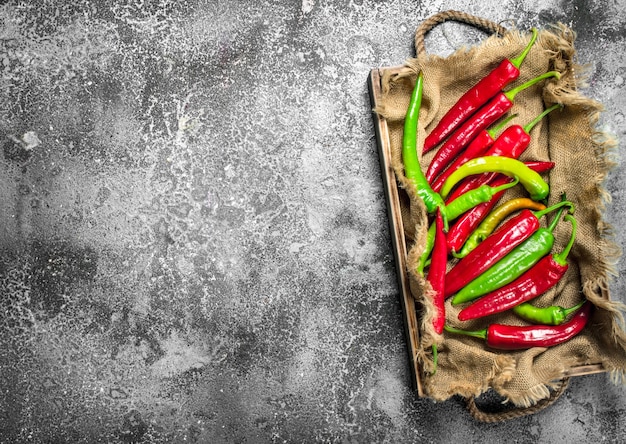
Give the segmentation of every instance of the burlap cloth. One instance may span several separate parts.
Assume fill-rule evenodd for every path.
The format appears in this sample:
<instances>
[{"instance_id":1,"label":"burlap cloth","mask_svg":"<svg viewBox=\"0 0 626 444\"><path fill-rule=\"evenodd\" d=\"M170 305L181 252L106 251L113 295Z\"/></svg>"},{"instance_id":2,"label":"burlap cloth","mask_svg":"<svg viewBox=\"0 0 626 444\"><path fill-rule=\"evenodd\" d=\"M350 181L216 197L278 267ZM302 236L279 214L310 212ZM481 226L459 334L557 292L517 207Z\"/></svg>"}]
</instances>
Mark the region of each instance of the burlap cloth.
<instances>
[{"instance_id":1,"label":"burlap cloth","mask_svg":"<svg viewBox=\"0 0 626 444\"><path fill-rule=\"evenodd\" d=\"M531 131L532 142L519 160L553 160L557 165L545 176L551 187L549 204L557 202L563 192L576 204L575 216L578 222L578 232L575 245L569 257L570 268L562 281L552 290L532 302L539 306L556 304L566 307L574 306L584 296L595 304L596 309L586 329L572 340L558 346L515 352L490 351L480 339L444 333L441 337L435 334L431 326L432 305L428 295L432 289L415 270L423 248L429 220L421 201L406 185L401 156L401 145L405 112L418 71L424 72L424 94L419 123L419 144L458 97L506 57L511 58L519 54L530 40L530 32L513 28L500 35L487 36L480 45L458 50L448 57L427 54L418 46L417 57L407 60L400 73L382 75L383 100L375 110L386 119L389 127L393 166L400 189L404 225L409 248L407 263L412 293L422 307L419 361L423 369L424 390L433 400L445 400L454 395L476 397L488 390L494 390L515 406L527 407L547 398L563 377L566 370L580 365L602 363L615 381L624 381L626 366L626 335L624 331L623 305L609 299L608 288L620 250L611 239L611 229L603 219L603 206L610 197L602 186L610 166L610 151L617 144L611 139L595 129L602 104L583 95L584 70L575 61L574 32L564 25L556 24L540 31L538 38L521 67L521 75L511 86L520 84L547 71L556 70L561 73L561 79L546 81L517 95L511 113L519 114L511 123L526 124L548 106L558 102L564 106L562 111L554 111ZM490 322L524 324L510 313L462 323L456 318L460 307L452 307L449 298L446 304L448 325L469 330L482 329ZM562 222L556 227L554 252L560 251L570 237L570 224ZM439 344L438 370L432 375L432 342ZM420 159L425 170L437 149ZM519 185L503 199L525 192ZM542 218L543 226L552 219Z\"/></svg>"}]
</instances>

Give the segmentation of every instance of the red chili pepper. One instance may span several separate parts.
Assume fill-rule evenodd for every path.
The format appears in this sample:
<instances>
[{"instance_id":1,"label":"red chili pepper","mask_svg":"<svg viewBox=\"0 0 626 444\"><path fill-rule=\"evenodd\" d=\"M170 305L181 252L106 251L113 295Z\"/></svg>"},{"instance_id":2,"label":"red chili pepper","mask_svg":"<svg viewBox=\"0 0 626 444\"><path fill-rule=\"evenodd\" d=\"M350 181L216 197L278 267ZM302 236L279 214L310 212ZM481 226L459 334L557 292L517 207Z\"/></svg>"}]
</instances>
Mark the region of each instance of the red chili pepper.
<instances>
[{"instance_id":1,"label":"red chili pepper","mask_svg":"<svg viewBox=\"0 0 626 444\"><path fill-rule=\"evenodd\" d=\"M482 185L489 183L489 180L493 180L501 175L497 173L486 173L473 177L469 177L461 182L453 190L446 199L445 203L448 204L460 196L467 192L477 188ZM537 173L541 173L549 170L555 166L555 162L545 161L529 161L523 163Z\"/></svg>"},{"instance_id":2,"label":"red chili pepper","mask_svg":"<svg viewBox=\"0 0 626 444\"><path fill-rule=\"evenodd\" d=\"M443 327L445 323L444 290L447 261L446 236L443 226L443 219L439 209L435 220L436 230L435 238L430 267L427 278L434 291L434 296L433 301L437 310L437 314L434 319L433 324L435 331L440 335L443 331Z\"/></svg>"},{"instance_id":3,"label":"red chili pepper","mask_svg":"<svg viewBox=\"0 0 626 444\"><path fill-rule=\"evenodd\" d=\"M508 91L499 93L472 115L472 118L464 122L446 141L439 150L431 162L426 173L427 180L431 183L437 175L439 175L478 133L492 124L510 110L513 105L514 98L518 93L547 78L552 77L560 77L559 73L555 71L550 71Z\"/></svg>"},{"instance_id":4,"label":"red chili pepper","mask_svg":"<svg viewBox=\"0 0 626 444\"><path fill-rule=\"evenodd\" d=\"M562 108L562 105L556 104L544 110L530 122L524 126L518 125L512 125L505 129L486 152L483 156L503 156L518 159L521 155L528 147L531 141L530 132L547 114L557 108ZM470 180L479 181L481 177L486 181L491 180L498 173L485 173ZM433 184L433 189L438 192L441 188L440 185L437 189Z\"/></svg>"},{"instance_id":5,"label":"red chili pepper","mask_svg":"<svg viewBox=\"0 0 626 444\"><path fill-rule=\"evenodd\" d=\"M537 30L533 27L531 40L520 55L513 59L505 59L494 69L463 95L447 112L440 120L436 127L432 130L425 140L423 151L425 153L432 149L448 136L454 129L468 118L478 109L490 99L500 92L502 89L512 81L518 78L520 72L519 68L537 38Z\"/></svg>"},{"instance_id":6,"label":"red chili pepper","mask_svg":"<svg viewBox=\"0 0 626 444\"><path fill-rule=\"evenodd\" d=\"M581 332L589 320L592 314L593 306L588 300L572 317L569 321L558 326L542 325L515 326L500 324L491 324L485 329L477 331L467 331L446 326L445 330L450 332L468 335L486 340L489 347L502 350L521 350L536 347L551 347L567 341Z\"/></svg>"},{"instance_id":7,"label":"red chili pepper","mask_svg":"<svg viewBox=\"0 0 626 444\"><path fill-rule=\"evenodd\" d=\"M576 221L570 214L564 217L572 223L572 234L567 245L561 253L545 256L534 266L512 282L480 298L461 311L458 316L459 320L464 321L499 313L513 308L519 304L530 300L544 293L556 285L568 269L567 257L573 245L576 233Z\"/></svg>"},{"instance_id":8,"label":"red chili pepper","mask_svg":"<svg viewBox=\"0 0 626 444\"><path fill-rule=\"evenodd\" d=\"M497 155L518 158L526 149L529 145L531 140L530 132L549 113L558 108L562 108L561 104L555 104L545 110L524 126L516 124L506 128L496 140L489 150L487 155Z\"/></svg>"},{"instance_id":9,"label":"red chili pepper","mask_svg":"<svg viewBox=\"0 0 626 444\"><path fill-rule=\"evenodd\" d=\"M432 184L432 189L437 192L439 192L443 184L449 175L464 163L473 158L487 155L489 149L496 140L496 134L501 129L517 115L514 114L509 116L500 123L492 128L483 130L478 134L461 154L456 158L452 164L441 173Z\"/></svg>"},{"instance_id":10,"label":"red chili pepper","mask_svg":"<svg viewBox=\"0 0 626 444\"><path fill-rule=\"evenodd\" d=\"M447 251L450 253L458 252L462 247L469 236L477 227L481 222L490 212L502 196L506 190L495 194L489 201L476 206L458 218L449 230L447 236ZM504 175L500 175L490 182L488 186L496 187L512 181L510 177Z\"/></svg>"},{"instance_id":11,"label":"red chili pepper","mask_svg":"<svg viewBox=\"0 0 626 444\"><path fill-rule=\"evenodd\" d=\"M462 259L446 274L445 293L446 298L456 293L467 285L508 254L517 246L530 237L540 227L539 218L548 213L569 205L570 211L574 207L571 202L563 200L558 203L543 210L534 213L527 209L522 209L520 213L504 222L499 228Z\"/></svg>"},{"instance_id":12,"label":"red chili pepper","mask_svg":"<svg viewBox=\"0 0 626 444\"><path fill-rule=\"evenodd\" d=\"M524 162L528 167L539 173L542 173L550 170L555 167L555 162L549 161L526 161L528 162Z\"/></svg>"},{"instance_id":13,"label":"red chili pepper","mask_svg":"<svg viewBox=\"0 0 626 444\"><path fill-rule=\"evenodd\" d=\"M437 312L433 319L433 325L434 329L437 334L442 334L445 323L445 303L444 290L447 261L446 236L444 232L444 226L440 208L438 209L435 221L436 230L430 267L427 278L428 281L431 285L434 292L433 297L433 303ZM437 350L437 344L433 343L432 347L433 353L433 364L434 366L433 373L436 372L438 351Z\"/></svg>"}]
</instances>

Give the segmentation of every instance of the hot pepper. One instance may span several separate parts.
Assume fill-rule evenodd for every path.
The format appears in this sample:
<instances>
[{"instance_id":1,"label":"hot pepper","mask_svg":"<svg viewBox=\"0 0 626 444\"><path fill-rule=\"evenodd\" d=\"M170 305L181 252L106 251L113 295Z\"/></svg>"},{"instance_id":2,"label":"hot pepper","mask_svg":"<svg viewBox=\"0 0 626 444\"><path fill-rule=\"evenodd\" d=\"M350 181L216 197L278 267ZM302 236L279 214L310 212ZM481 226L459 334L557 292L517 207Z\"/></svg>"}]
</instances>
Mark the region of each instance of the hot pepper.
<instances>
[{"instance_id":1,"label":"hot pepper","mask_svg":"<svg viewBox=\"0 0 626 444\"><path fill-rule=\"evenodd\" d=\"M445 278L447 261L446 238L443 226L443 220L441 215L441 211L437 211L437 215L435 221L435 237L434 246L431 263L427 279L430 283L435 293L433 301L437 311L437 315L434 319L433 325L436 332L440 335L443 331L443 327L445 323L444 292Z\"/></svg>"},{"instance_id":2,"label":"hot pepper","mask_svg":"<svg viewBox=\"0 0 626 444\"><path fill-rule=\"evenodd\" d=\"M451 202L459 196L489 182L481 180L476 182L474 179L482 176L476 176L474 177L469 177L461 181L446 198L446 203ZM549 161L527 161L523 163L535 172L540 173L548 171L554 167L556 163ZM489 181L493 178L489 177Z\"/></svg>"},{"instance_id":3,"label":"hot pepper","mask_svg":"<svg viewBox=\"0 0 626 444\"><path fill-rule=\"evenodd\" d=\"M530 144L531 140L530 131L548 114L558 108L562 108L561 104L555 104L545 110L524 126L516 124L506 128L487 151L483 156L500 156L518 159ZM487 173L468 179L476 182L480 184L486 183L494 177L498 173ZM433 187L436 191L440 191L440 188Z\"/></svg>"},{"instance_id":4,"label":"hot pepper","mask_svg":"<svg viewBox=\"0 0 626 444\"><path fill-rule=\"evenodd\" d=\"M536 307L528 302L525 302L513 308L513 310L518 316L527 321L534 323L546 325L561 325L571 314L576 312L581 308L585 301L584 300L574 306L569 308L565 308L560 306Z\"/></svg>"},{"instance_id":5,"label":"hot pepper","mask_svg":"<svg viewBox=\"0 0 626 444\"><path fill-rule=\"evenodd\" d=\"M447 216L448 220L454 220L472 208L484 202L488 201L496 194L514 186L518 183L517 179L511 182L495 187L485 185L470 191L456 199L452 202L445 206L443 213ZM423 274L423 270L433 248L435 233L435 227L432 223L428 231L425 248L420 260L420 264L418 268L418 273Z\"/></svg>"},{"instance_id":6,"label":"hot pepper","mask_svg":"<svg viewBox=\"0 0 626 444\"><path fill-rule=\"evenodd\" d=\"M430 163L426 173L426 177L430 184L436 176L439 175L478 133L492 124L510 110L513 105L513 100L518 93L535 84L549 77L560 77L559 73L555 71L551 71L543 74L521 85L506 92L502 92L498 94L482 107L468 120L459 127L444 143Z\"/></svg>"},{"instance_id":7,"label":"hot pepper","mask_svg":"<svg viewBox=\"0 0 626 444\"><path fill-rule=\"evenodd\" d=\"M440 192L441 196L445 198L459 181L470 175L480 174L486 172L497 172L512 177L517 177L526 190L530 193L531 199L539 201L545 199L549 193L549 186L542 177L519 160L506 157L494 156L485 156L472 159L467 162L449 176L445 182Z\"/></svg>"},{"instance_id":8,"label":"hot pepper","mask_svg":"<svg viewBox=\"0 0 626 444\"><path fill-rule=\"evenodd\" d=\"M427 279L433 290L433 303L437 312L433 319L433 328L437 334L443 333L443 329L445 322L444 290L447 261L446 236L444 232L443 221L441 211L438 209L435 221L436 230L432 258ZM434 374L437 367L437 346L434 342L432 347L433 353Z\"/></svg>"},{"instance_id":9,"label":"hot pepper","mask_svg":"<svg viewBox=\"0 0 626 444\"><path fill-rule=\"evenodd\" d=\"M433 190L438 192L448 176L464 163L473 158L487 155L489 149L496 140L495 135L516 116L515 114L509 116L497 125L489 129L482 130L472 141L467 147L452 163L452 164L441 173L432 184Z\"/></svg>"},{"instance_id":10,"label":"hot pepper","mask_svg":"<svg viewBox=\"0 0 626 444\"><path fill-rule=\"evenodd\" d=\"M542 325L516 326L497 324L491 324L485 329L477 331L466 331L448 326L444 327L446 331L475 337L486 340L488 346L495 349L506 350L521 350L536 347L551 347L567 341L581 332L590 319L593 306L587 300L582 306L572 317L569 321L558 326Z\"/></svg>"},{"instance_id":11,"label":"hot pepper","mask_svg":"<svg viewBox=\"0 0 626 444\"><path fill-rule=\"evenodd\" d=\"M568 269L567 257L573 245L576 233L576 220L569 214L564 217L572 224L572 232L569 242L561 253L546 256L530 269L508 284L489 293L474 302L459 313L458 319L464 321L498 313L511 309L544 293L556 285ZM518 309L521 315L536 313L533 306Z\"/></svg>"},{"instance_id":12,"label":"hot pepper","mask_svg":"<svg viewBox=\"0 0 626 444\"><path fill-rule=\"evenodd\" d=\"M521 54L517 57L513 59L505 59L500 64L465 93L447 112L440 120L436 127L430 132L425 141L423 152L425 153L437 145L455 129L459 125L468 118L479 108L499 92L512 81L518 78L520 72L519 68L537 38L537 30L533 27L531 40Z\"/></svg>"},{"instance_id":13,"label":"hot pepper","mask_svg":"<svg viewBox=\"0 0 626 444\"><path fill-rule=\"evenodd\" d=\"M508 220L490 236L456 264L446 275L445 293L447 297L459 291L503 258L517 246L523 242L540 228L539 218L551 211L568 206L573 209L573 203L563 200L562 201L540 212L534 213L529 210L524 209L517 215ZM555 219L556 220L560 217L560 213Z\"/></svg>"},{"instance_id":14,"label":"hot pepper","mask_svg":"<svg viewBox=\"0 0 626 444\"><path fill-rule=\"evenodd\" d=\"M500 136L496 140L489 150L487 155L494 155L518 158L528 147L531 141L530 133L537 124L542 121L545 116L554 110L564 106L556 104L546 109L538 115L530 122L523 126L518 124L510 126L504 130Z\"/></svg>"},{"instance_id":15,"label":"hot pepper","mask_svg":"<svg viewBox=\"0 0 626 444\"><path fill-rule=\"evenodd\" d=\"M479 224L472 233L465 237L464 244L454 246L455 257L460 258L464 257L471 251L481 242L489 236L504 219L514 212L526 208L533 210L542 210L546 209L545 205L541 203L525 197L511 199L503 203L497 207L485 218ZM454 227L449 230L452 232ZM447 242L450 244L450 240Z\"/></svg>"},{"instance_id":16,"label":"hot pepper","mask_svg":"<svg viewBox=\"0 0 626 444\"><path fill-rule=\"evenodd\" d=\"M529 237L496 263L460 290L451 301L453 305L471 301L495 290L511 282L530 269L541 259L550 252L554 242L553 231L560 218L556 216L548 228L541 227Z\"/></svg>"},{"instance_id":17,"label":"hot pepper","mask_svg":"<svg viewBox=\"0 0 626 444\"><path fill-rule=\"evenodd\" d=\"M418 195L424 202L426 209L429 213L433 213L437 208L443 208L444 204L443 200L439 194L433 191L430 185L424 175L420 165L417 153L417 132L420 108L421 107L423 86L423 74L421 71L417 77L416 84L413 90L407 111L404 124L402 151L402 156L405 172L405 176L414 183Z\"/></svg>"},{"instance_id":18,"label":"hot pepper","mask_svg":"<svg viewBox=\"0 0 626 444\"><path fill-rule=\"evenodd\" d=\"M538 173L542 173L546 172L550 170L555 167L555 162L549 161L525 161L524 164L534 171Z\"/></svg>"},{"instance_id":19,"label":"hot pepper","mask_svg":"<svg viewBox=\"0 0 626 444\"><path fill-rule=\"evenodd\" d=\"M447 235L447 245L448 251L454 254L457 250L461 249L469 236L483 220L488 215L490 210L495 206L505 191L495 193L489 201L479 204L459 217L450 228ZM488 186L496 187L502 184L510 183L511 179L505 175L500 175L490 182Z\"/></svg>"}]
</instances>

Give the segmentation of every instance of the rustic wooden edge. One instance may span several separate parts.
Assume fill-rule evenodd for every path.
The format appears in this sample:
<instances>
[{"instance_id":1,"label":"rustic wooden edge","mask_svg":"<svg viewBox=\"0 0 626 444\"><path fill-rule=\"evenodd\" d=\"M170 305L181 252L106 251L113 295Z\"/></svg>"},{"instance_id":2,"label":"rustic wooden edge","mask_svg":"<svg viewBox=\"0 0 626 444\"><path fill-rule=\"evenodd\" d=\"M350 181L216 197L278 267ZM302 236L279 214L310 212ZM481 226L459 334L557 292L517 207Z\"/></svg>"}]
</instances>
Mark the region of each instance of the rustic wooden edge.
<instances>
[{"instance_id":1,"label":"rustic wooden edge","mask_svg":"<svg viewBox=\"0 0 626 444\"><path fill-rule=\"evenodd\" d=\"M377 142L378 152L387 208L390 232L400 294L409 359L410 368L413 386L421 397L425 397L421 376L421 367L417 358L417 354L419 347L419 329L415 304L415 300L410 292L409 279L406 267L406 261L407 249L400 209L400 204L396 179L390 162L391 156L388 127L384 118L372 111ZM368 81L371 105L373 109L381 97L381 73L379 69L372 69Z\"/></svg>"},{"instance_id":2,"label":"rustic wooden edge","mask_svg":"<svg viewBox=\"0 0 626 444\"><path fill-rule=\"evenodd\" d=\"M420 334L415 301L410 291L409 278L406 267L407 248L400 208L398 189L394 171L391 166L391 152L388 127L385 119L372 111L379 158L388 213L390 231L404 320L404 324L413 386L421 397L428 396L424 393L422 377L422 370L417 358ZM383 72L394 73L398 72L404 67L398 66L371 69L368 79L368 85L372 110L382 98L382 89L381 80ZM607 372L602 364L589 364L566 369L563 374L563 378ZM603 289L603 296L609 298L608 292Z\"/></svg>"}]
</instances>

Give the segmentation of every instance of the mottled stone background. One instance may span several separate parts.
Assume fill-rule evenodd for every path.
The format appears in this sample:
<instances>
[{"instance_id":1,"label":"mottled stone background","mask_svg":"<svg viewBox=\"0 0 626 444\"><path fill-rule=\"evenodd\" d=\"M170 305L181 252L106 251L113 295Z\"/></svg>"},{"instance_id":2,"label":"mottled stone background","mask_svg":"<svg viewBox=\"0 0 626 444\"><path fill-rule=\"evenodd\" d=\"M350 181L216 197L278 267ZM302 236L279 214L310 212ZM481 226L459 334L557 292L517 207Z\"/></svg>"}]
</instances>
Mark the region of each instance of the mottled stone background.
<instances>
[{"instance_id":1,"label":"mottled stone background","mask_svg":"<svg viewBox=\"0 0 626 444\"><path fill-rule=\"evenodd\" d=\"M536 415L497 425L475 423L458 398L439 404L416 397L411 387L392 251L366 83L371 68L400 64L413 54L413 32L423 19L443 9L457 9L521 28L564 22L578 33L579 62L589 64L588 95L606 104L600 126L618 137L625 136L625 0L575 1L504 0L487 2L394 0L295 1L123 0L109 1L33 0L4 2L0 9L0 141L0 442L234 442L238 443L291 442L548 442L615 442L623 435L626 410L625 387L614 385L606 374L578 377L557 404ZM626 212L624 168L618 156L625 148L621 144L606 185L613 197L605 217L615 225L617 242L624 244L622 217ZM442 54L483 37L478 31L452 23L435 28L426 41L430 51ZM623 301L626 282L618 276L612 286L613 297Z\"/></svg>"}]
</instances>

